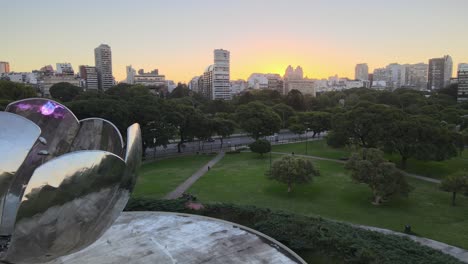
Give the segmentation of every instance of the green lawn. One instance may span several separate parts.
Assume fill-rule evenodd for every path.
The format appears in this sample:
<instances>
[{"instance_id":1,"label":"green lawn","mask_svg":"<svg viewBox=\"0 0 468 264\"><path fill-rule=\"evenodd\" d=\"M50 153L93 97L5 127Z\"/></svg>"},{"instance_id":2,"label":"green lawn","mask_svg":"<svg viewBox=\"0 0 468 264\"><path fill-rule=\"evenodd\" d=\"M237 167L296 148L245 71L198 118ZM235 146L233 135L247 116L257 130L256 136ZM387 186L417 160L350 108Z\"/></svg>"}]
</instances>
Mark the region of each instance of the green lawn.
<instances>
[{"instance_id":1,"label":"green lawn","mask_svg":"<svg viewBox=\"0 0 468 264\"><path fill-rule=\"evenodd\" d=\"M424 161L412 159L408 160L406 171L412 173L423 175L428 177L441 179L448 175L453 173L459 170L468 170L468 150L465 150L461 156L452 158L448 160L442 161ZM401 158L397 155L387 155L387 158L398 164Z\"/></svg>"},{"instance_id":2,"label":"green lawn","mask_svg":"<svg viewBox=\"0 0 468 264\"><path fill-rule=\"evenodd\" d=\"M462 156L443 161L424 161L413 159L409 159L405 171L433 178L443 178L447 175L463 169L468 170L468 150L464 151ZM312 141L308 142L307 151L308 155L318 156L327 158L338 159L349 157L351 150L346 148L332 148L327 145L325 140L320 140L316 141ZM273 152L282 152L289 153L293 152L297 154L306 154L305 142L298 143L279 145L272 146ZM393 162L399 164L400 160L399 156L394 154L392 155L387 154L386 157Z\"/></svg>"},{"instance_id":3,"label":"green lawn","mask_svg":"<svg viewBox=\"0 0 468 264\"><path fill-rule=\"evenodd\" d=\"M348 158L351 152L349 150L342 148L332 148L327 145L325 140L318 140L314 141L309 141L307 144L307 155L317 156L334 159ZM305 141L300 143L296 143L277 145L272 145L272 152L279 152L292 153L304 155L306 154L306 145Z\"/></svg>"},{"instance_id":4,"label":"green lawn","mask_svg":"<svg viewBox=\"0 0 468 264\"><path fill-rule=\"evenodd\" d=\"M410 224L415 232L422 236L430 238L461 247L468 248L468 198L461 195L457 198L458 206L454 207L450 206L450 194L438 190L438 185L417 180L409 179L410 184L416 187L408 199L397 199L381 206L374 206L370 204L371 193L367 186L352 183L348 174L339 163L324 161L315 161L322 174L309 185L295 186L293 193L289 194L285 185L266 179L265 172L268 168L269 162L268 156L262 159L255 153L242 153L233 155L227 155L191 188L189 192L195 195L203 202L224 202L248 205L255 205L260 207L283 210L306 215L318 215L329 218L359 224L368 225L391 229L397 231L402 231L405 224Z\"/></svg>"},{"instance_id":5,"label":"green lawn","mask_svg":"<svg viewBox=\"0 0 468 264\"><path fill-rule=\"evenodd\" d=\"M143 196L151 198L160 198L173 190L201 167L210 161L215 156L211 155L193 155L191 156L185 156L172 158L144 164L141 168L139 173L138 180L133 193L134 197Z\"/></svg>"}]
</instances>

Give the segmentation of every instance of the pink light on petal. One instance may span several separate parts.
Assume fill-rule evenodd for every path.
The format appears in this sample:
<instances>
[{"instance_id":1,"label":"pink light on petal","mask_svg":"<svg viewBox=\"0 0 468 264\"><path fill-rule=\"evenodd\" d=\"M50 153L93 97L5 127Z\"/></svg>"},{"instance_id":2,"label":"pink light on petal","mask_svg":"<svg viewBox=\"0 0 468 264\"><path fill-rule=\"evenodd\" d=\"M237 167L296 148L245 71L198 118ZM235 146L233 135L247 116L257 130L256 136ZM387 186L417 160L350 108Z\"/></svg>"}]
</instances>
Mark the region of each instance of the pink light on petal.
<instances>
[{"instance_id":1,"label":"pink light on petal","mask_svg":"<svg viewBox=\"0 0 468 264\"><path fill-rule=\"evenodd\" d=\"M54 112L57 107L55 104L49 101L47 103L43 105L40 109L41 114L44 115L48 116L54 113Z\"/></svg>"}]
</instances>

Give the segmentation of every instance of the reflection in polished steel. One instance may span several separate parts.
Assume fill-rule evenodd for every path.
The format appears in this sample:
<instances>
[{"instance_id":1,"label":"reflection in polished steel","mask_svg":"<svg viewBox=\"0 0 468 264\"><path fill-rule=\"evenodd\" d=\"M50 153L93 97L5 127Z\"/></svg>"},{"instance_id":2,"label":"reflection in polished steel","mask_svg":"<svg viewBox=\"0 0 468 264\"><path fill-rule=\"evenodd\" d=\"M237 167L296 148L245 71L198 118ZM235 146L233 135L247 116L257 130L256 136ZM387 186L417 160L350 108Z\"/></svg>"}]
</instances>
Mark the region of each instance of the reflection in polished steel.
<instances>
[{"instance_id":1,"label":"reflection in polished steel","mask_svg":"<svg viewBox=\"0 0 468 264\"><path fill-rule=\"evenodd\" d=\"M128 128L127 145L125 149L122 137L118 129L111 122L98 118L92 118L79 121L68 108L55 101L43 99L27 99L10 104L5 111L0 113L0 260L9 263L41 263L72 253L89 245L99 238L116 219L125 206L136 181L136 172L141 163L142 145L140 128L137 123Z\"/></svg>"}]
</instances>

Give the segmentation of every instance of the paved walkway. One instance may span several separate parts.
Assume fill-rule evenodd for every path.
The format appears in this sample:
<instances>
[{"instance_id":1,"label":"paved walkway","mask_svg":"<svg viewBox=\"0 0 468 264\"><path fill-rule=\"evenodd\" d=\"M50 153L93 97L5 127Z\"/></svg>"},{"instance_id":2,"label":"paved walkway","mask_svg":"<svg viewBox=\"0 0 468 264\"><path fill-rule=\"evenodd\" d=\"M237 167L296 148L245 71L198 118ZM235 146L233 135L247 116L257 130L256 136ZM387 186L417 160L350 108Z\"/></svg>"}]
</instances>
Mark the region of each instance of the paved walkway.
<instances>
[{"instance_id":1,"label":"paved walkway","mask_svg":"<svg viewBox=\"0 0 468 264\"><path fill-rule=\"evenodd\" d=\"M219 152L215 157L196 172L180 185L173 191L164 197L164 199L175 199L181 197L183 193L189 189L194 183L208 171L208 167L212 168L217 162L223 158L225 154L224 152Z\"/></svg>"},{"instance_id":2,"label":"paved walkway","mask_svg":"<svg viewBox=\"0 0 468 264\"><path fill-rule=\"evenodd\" d=\"M434 183L438 183L442 182L440 180L427 177L415 174L404 172L406 171L402 171L406 176L417 179L422 180L428 182ZM309 158L320 160L335 162L343 164L347 163L346 162L346 161L334 159L308 155L295 154L295 156ZM287 155L291 155L291 153L279 152L271 152L274 154Z\"/></svg>"},{"instance_id":3,"label":"paved walkway","mask_svg":"<svg viewBox=\"0 0 468 264\"><path fill-rule=\"evenodd\" d=\"M353 225L353 226L368 230L377 232L385 234L389 234L406 237L421 244L437 250L441 251L446 254L450 255L458 259L463 262L468 263L468 251L461 248L456 247L440 242L423 237L419 237L398 232L386 229L368 226L358 225Z\"/></svg>"}]
</instances>

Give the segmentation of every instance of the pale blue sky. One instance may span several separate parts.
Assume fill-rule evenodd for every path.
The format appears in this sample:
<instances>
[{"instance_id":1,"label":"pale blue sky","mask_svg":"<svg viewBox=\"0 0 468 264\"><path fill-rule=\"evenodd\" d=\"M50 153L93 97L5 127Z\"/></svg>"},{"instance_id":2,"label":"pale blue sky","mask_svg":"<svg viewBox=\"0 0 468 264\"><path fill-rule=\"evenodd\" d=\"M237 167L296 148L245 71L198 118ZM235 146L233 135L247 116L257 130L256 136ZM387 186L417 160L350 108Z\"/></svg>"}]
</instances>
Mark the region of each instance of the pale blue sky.
<instances>
[{"instance_id":1,"label":"pale blue sky","mask_svg":"<svg viewBox=\"0 0 468 264\"><path fill-rule=\"evenodd\" d=\"M355 63L367 62L371 69L393 62L408 63L426 62L430 58L451 54L455 63L468 62L467 0L408 0L404 1L364 0L359 1L341 0L316 1L312 0L269 1L265 0L214 1L210 0L187 1L179 0L163 1L153 0L115 1L83 0L79 1L31 0L0 0L1 17L4 23L0 31L3 40L0 45L0 60L9 61L14 71L27 71L58 62L71 62L76 70L79 64L94 64L93 49L103 42L112 46L114 73L119 81L125 77L125 65L131 64L136 68L157 68L170 79L178 81L187 81L193 76L201 74L204 68L212 62L212 49L223 48L231 51L232 79L245 78L252 72L283 72L287 65L302 65L307 76L320 78L336 74L353 77Z\"/></svg>"}]
</instances>

